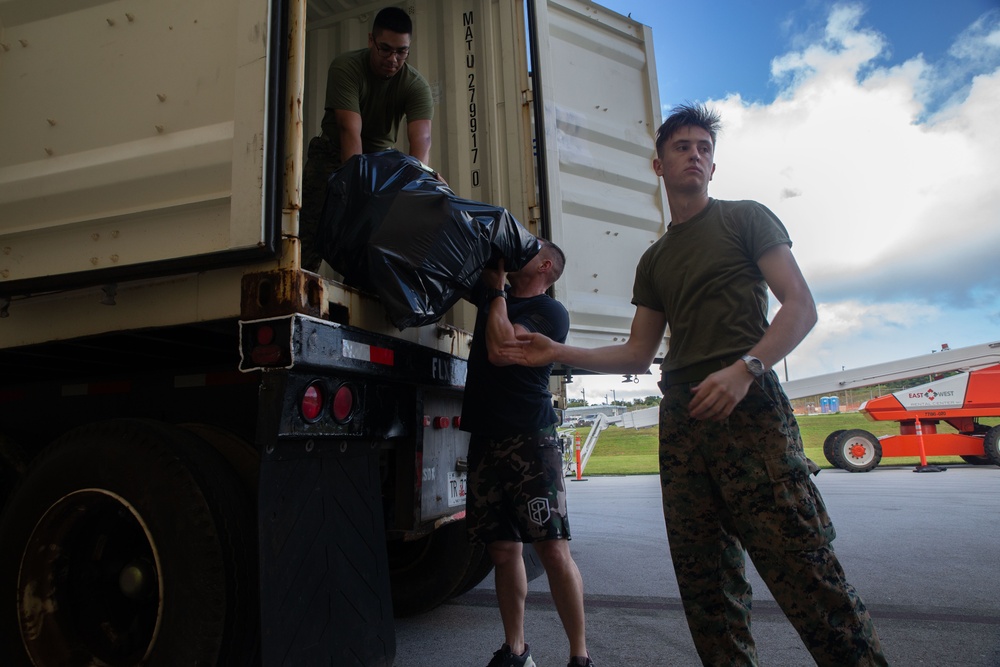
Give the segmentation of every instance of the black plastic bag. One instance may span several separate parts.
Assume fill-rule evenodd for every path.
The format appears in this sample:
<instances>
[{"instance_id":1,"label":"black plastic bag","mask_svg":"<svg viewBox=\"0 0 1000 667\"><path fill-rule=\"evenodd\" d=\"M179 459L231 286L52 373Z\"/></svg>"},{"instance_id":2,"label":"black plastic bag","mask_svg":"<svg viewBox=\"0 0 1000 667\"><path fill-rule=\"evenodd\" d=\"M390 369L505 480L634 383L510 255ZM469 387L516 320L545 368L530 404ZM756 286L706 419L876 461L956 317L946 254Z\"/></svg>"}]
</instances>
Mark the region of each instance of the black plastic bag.
<instances>
[{"instance_id":1,"label":"black plastic bag","mask_svg":"<svg viewBox=\"0 0 1000 667\"><path fill-rule=\"evenodd\" d=\"M354 156L330 177L319 237L321 256L344 277L346 283L378 294L392 323L400 329L434 323L473 287L486 265L493 265L502 256L506 271L516 271L538 254L539 242L504 208L460 198L423 168L418 160L395 150Z\"/></svg>"}]
</instances>

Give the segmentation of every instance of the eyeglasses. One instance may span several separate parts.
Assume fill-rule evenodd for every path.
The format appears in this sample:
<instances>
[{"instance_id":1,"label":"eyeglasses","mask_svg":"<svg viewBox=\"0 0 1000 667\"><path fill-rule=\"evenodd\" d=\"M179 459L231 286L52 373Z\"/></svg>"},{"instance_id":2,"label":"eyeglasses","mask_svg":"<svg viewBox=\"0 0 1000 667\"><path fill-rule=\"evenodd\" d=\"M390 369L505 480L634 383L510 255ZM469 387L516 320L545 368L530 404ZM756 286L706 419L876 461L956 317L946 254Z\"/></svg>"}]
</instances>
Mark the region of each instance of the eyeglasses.
<instances>
[{"instance_id":1,"label":"eyeglasses","mask_svg":"<svg viewBox=\"0 0 1000 667\"><path fill-rule=\"evenodd\" d=\"M385 44L380 44L376 42L375 47L379 55L383 58L387 60L397 56L399 60L405 60L409 54L409 47L394 49L390 46Z\"/></svg>"}]
</instances>

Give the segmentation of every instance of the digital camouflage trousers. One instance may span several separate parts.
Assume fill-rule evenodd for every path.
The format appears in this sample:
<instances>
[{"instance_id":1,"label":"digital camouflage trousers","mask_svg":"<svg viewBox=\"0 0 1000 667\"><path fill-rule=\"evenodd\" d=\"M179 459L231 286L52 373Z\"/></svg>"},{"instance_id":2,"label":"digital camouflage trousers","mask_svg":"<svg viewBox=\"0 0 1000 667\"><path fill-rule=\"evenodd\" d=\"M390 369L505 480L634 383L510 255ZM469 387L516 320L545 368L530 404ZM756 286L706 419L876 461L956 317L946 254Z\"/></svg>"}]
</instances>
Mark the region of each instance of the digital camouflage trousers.
<instances>
[{"instance_id":1,"label":"digital camouflage trousers","mask_svg":"<svg viewBox=\"0 0 1000 667\"><path fill-rule=\"evenodd\" d=\"M820 469L804 455L800 433L790 405L772 372L756 381L731 416L722 422L694 420L687 416L692 384L681 384L666 388L661 404L659 458L664 512L670 551L691 635L703 663L717 667L757 665L756 647L751 632L752 590L745 574L745 552L749 554L757 570L819 666L838 667L887 665L876 630L863 602L847 580L831 544L836 534L824 503L810 476Z\"/></svg>"}]
</instances>

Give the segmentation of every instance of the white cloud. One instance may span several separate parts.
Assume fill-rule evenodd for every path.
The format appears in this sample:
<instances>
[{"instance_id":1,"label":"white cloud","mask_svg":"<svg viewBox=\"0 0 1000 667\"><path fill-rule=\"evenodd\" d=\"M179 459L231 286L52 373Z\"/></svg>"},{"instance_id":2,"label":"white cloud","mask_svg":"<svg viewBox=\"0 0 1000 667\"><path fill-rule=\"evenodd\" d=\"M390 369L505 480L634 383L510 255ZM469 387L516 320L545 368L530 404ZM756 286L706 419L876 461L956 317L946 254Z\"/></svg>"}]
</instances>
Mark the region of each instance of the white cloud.
<instances>
[{"instance_id":1,"label":"white cloud","mask_svg":"<svg viewBox=\"0 0 1000 667\"><path fill-rule=\"evenodd\" d=\"M724 199L755 198L772 208L789 228L797 258L819 302L821 315L817 328L793 356L811 360L802 366L826 373L882 353L864 364L909 355L906 344L928 320L947 330L949 317L986 321L1000 313L1000 272L990 270L1000 248L1000 123L1000 58L990 55L1000 29L1000 12L990 12L966 31L952 49L953 59L961 56L965 72L973 61L990 67L967 79L963 95L930 113L928 107L941 87L954 88L955 61L938 66L917 58L891 68L877 65L886 43L877 32L861 28L862 10L854 6L832 9L823 37L813 44L774 59L771 72L785 87L771 104L746 104L738 95L710 103L722 113L724 125L716 156L718 166L711 194ZM847 311L852 315L850 328L837 328ZM927 344L913 342L914 354L927 353Z\"/></svg>"},{"instance_id":2,"label":"white cloud","mask_svg":"<svg viewBox=\"0 0 1000 667\"><path fill-rule=\"evenodd\" d=\"M942 62L926 62L921 55L893 67L880 64L888 45L883 35L863 26L863 9L853 5L833 8L821 37L772 61L772 76L783 88L772 104L746 103L738 94L707 103L721 111L724 125L716 155L717 169L710 193L722 199L756 199L773 209L789 228L796 257L817 299L820 320L811 334L786 360L792 379L928 353L946 343L955 348L1000 340L1000 173L1000 10L991 10L963 32ZM577 388L588 385L588 401L598 402L621 378L586 378ZM646 393L655 392L654 378L650 378Z\"/></svg>"},{"instance_id":3,"label":"white cloud","mask_svg":"<svg viewBox=\"0 0 1000 667\"><path fill-rule=\"evenodd\" d=\"M1000 52L1000 10L994 10L982 16L967 29L962 34L956 42L949 50L949 54L957 59L982 63L985 67L994 62Z\"/></svg>"}]
</instances>

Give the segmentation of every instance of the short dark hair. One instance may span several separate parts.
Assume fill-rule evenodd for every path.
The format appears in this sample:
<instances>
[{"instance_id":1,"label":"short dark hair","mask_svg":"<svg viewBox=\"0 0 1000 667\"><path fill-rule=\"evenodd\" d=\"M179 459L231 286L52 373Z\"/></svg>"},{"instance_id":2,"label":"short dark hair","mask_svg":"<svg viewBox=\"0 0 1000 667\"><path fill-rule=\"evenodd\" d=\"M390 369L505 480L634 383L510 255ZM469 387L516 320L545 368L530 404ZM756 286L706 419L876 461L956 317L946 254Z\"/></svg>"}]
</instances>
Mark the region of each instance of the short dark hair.
<instances>
[{"instance_id":1,"label":"short dark hair","mask_svg":"<svg viewBox=\"0 0 1000 667\"><path fill-rule=\"evenodd\" d=\"M374 20L372 28L372 34L375 35L384 30L388 30L396 33L405 34L412 34L412 20L406 11L398 7L386 7L379 11Z\"/></svg>"},{"instance_id":2,"label":"short dark hair","mask_svg":"<svg viewBox=\"0 0 1000 667\"><path fill-rule=\"evenodd\" d=\"M657 130L655 138L655 145L657 156L660 156L662 147L680 128L691 126L702 128L709 133L714 148L716 142L717 134L721 127L721 118L717 112L702 105L685 104L676 106L671 110L670 114Z\"/></svg>"},{"instance_id":3,"label":"short dark hair","mask_svg":"<svg viewBox=\"0 0 1000 667\"><path fill-rule=\"evenodd\" d=\"M561 276L564 270L566 262L566 258L564 253L555 243L543 238L539 238L540 248L540 252L546 252L547 258L551 260L553 265L552 280L550 284L554 284Z\"/></svg>"}]
</instances>

